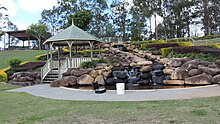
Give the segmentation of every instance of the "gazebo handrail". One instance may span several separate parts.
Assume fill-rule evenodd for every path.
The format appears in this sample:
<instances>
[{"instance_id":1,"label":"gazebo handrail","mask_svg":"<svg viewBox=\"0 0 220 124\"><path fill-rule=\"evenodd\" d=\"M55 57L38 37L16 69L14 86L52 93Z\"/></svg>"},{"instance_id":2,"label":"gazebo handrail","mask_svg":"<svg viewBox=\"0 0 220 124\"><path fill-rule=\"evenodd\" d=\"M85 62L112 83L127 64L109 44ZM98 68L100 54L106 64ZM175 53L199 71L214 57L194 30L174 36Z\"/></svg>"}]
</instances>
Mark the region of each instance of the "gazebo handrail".
<instances>
[{"instance_id":1,"label":"gazebo handrail","mask_svg":"<svg viewBox=\"0 0 220 124\"><path fill-rule=\"evenodd\" d=\"M52 69L52 59L50 59L52 58L48 59L47 63L41 68L41 80L43 83L43 80L46 76Z\"/></svg>"}]
</instances>

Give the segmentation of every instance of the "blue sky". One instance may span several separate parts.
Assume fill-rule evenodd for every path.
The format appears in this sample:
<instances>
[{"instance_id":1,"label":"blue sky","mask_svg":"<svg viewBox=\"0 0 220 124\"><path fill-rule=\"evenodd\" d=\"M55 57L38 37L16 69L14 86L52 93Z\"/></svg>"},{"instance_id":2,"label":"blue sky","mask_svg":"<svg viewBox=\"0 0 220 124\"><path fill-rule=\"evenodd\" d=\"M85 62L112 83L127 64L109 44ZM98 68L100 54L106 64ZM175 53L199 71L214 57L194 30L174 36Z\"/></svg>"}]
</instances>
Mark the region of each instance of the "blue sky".
<instances>
[{"instance_id":1,"label":"blue sky","mask_svg":"<svg viewBox=\"0 0 220 124\"><path fill-rule=\"evenodd\" d=\"M8 9L8 12L7 10L10 19L12 22L13 23L17 26L19 30L27 29L27 27L34 23L37 23L41 18L41 12L45 9L51 9L52 7L57 5L57 0L0 0L0 4Z\"/></svg>"}]
</instances>

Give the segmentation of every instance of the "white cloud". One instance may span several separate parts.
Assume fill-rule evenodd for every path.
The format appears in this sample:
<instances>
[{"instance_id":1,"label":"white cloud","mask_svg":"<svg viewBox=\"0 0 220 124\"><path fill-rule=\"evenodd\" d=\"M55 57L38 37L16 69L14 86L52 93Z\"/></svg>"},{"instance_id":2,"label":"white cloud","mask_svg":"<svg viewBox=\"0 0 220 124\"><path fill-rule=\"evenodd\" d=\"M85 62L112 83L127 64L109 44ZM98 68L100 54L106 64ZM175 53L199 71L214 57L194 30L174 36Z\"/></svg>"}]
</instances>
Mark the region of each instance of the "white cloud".
<instances>
[{"instance_id":1,"label":"white cloud","mask_svg":"<svg viewBox=\"0 0 220 124\"><path fill-rule=\"evenodd\" d=\"M0 0L0 4L4 7L6 7L8 10L8 15L11 17L15 17L17 14L18 8L16 2L13 0Z\"/></svg>"},{"instance_id":2,"label":"white cloud","mask_svg":"<svg viewBox=\"0 0 220 124\"><path fill-rule=\"evenodd\" d=\"M18 28L18 30L26 30L28 28L30 24L26 23L28 22L22 21L14 21L14 23Z\"/></svg>"},{"instance_id":3,"label":"white cloud","mask_svg":"<svg viewBox=\"0 0 220 124\"><path fill-rule=\"evenodd\" d=\"M40 12L45 9L52 9L53 6L58 4L57 1L58 0L17 0L19 8L29 12L35 13Z\"/></svg>"}]
</instances>

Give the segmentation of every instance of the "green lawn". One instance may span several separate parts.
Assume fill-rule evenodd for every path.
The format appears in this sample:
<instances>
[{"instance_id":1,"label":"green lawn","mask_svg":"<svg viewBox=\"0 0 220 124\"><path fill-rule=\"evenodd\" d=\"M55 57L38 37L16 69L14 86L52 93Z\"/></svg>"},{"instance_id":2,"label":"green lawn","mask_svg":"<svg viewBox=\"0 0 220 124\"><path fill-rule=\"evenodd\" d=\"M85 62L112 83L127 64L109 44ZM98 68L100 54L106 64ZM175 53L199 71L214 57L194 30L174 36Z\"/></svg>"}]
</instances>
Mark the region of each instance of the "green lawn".
<instances>
[{"instance_id":1,"label":"green lawn","mask_svg":"<svg viewBox=\"0 0 220 124\"><path fill-rule=\"evenodd\" d=\"M192 124L209 123L220 123L220 97L207 98L199 99L188 100L166 101L137 102L107 102L85 101L65 101L48 99L37 97L24 93L13 93L5 92L4 90L13 88L18 86L14 86L5 84L0 84L0 124L29 124L33 123L38 124L38 123L43 124L79 124L83 123L87 124L106 123L116 124L121 123L137 123L142 124L148 123L152 124L157 123L188 123Z\"/></svg>"},{"instance_id":2,"label":"green lawn","mask_svg":"<svg viewBox=\"0 0 220 124\"><path fill-rule=\"evenodd\" d=\"M46 51L44 50L38 51L40 50L12 50L10 51L0 51L0 69L7 67L9 67L9 60L12 59L20 59L22 61L35 61L37 60L33 57L40 54L46 53Z\"/></svg>"}]
</instances>

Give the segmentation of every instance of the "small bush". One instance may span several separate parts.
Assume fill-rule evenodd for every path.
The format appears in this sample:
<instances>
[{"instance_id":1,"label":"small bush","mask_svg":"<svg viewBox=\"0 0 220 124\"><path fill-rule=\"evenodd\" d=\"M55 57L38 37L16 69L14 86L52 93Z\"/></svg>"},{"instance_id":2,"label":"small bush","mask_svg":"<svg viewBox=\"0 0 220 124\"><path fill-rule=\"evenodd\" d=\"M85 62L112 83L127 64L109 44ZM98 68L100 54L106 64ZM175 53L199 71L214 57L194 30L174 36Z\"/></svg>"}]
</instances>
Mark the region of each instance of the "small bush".
<instances>
[{"instance_id":1,"label":"small bush","mask_svg":"<svg viewBox=\"0 0 220 124\"><path fill-rule=\"evenodd\" d=\"M91 60L93 61L89 61L81 63L80 67L83 68L91 68L95 67L98 63L98 61L96 60Z\"/></svg>"},{"instance_id":2,"label":"small bush","mask_svg":"<svg viewBox=\"0 0 220 124\"><path fill-rule=\"evenodd\" d=\"M169 48L161 48L161 52L162 56L166 57L167 56L171 53L172 50Z\"/></svg>"},{"instance_id":3,"label":"small bush","mask_svg":"<svg viewBox=\"0 0 220 124\"><path fill-rule=\"evenodd\" d=\"M7 82L7 73L3 72L5 71L0 70L0 82Z\"/></svg>"},{"instance_id":4,"label":"small bush","mask_svg":"<svg viewBox=\"0 0 220 124\"><path fill-rule=\"evenodd\" d=\"M19 59L13 59L9 60L9 65L14 68L18 67L21 63L21 60Z\"/></svg>"}]
</instances>

